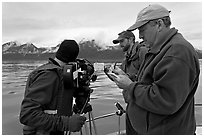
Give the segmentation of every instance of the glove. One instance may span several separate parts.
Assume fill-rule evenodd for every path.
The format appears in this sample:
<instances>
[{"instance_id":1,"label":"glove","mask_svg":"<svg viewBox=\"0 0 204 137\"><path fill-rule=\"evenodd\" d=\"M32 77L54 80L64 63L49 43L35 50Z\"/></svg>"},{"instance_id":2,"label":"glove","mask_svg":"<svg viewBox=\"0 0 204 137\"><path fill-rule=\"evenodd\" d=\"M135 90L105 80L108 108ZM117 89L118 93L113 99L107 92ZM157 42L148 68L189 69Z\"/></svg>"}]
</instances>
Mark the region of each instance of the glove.
<instances>
[{"instance_id":1,"label":"glove","mask_svg":"<svg viewBox=\"0 0 204 137\"><path fill-rule=\"evenodd\" d=\"M69 131L74 132L80 131L86 120L86 117L84 116L80 116L79 114L75 114L70 117L69 118Z\"/></svg>"}]
</instances>

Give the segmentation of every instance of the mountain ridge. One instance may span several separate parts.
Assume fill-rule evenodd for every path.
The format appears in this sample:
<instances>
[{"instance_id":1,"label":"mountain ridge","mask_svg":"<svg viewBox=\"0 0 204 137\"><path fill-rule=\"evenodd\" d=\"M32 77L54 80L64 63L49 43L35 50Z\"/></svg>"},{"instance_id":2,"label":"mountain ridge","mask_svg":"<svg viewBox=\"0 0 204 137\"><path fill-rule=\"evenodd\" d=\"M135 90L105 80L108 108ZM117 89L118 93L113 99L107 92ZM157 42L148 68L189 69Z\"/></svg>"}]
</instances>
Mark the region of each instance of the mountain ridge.
<instances>
[{"instance_id":1,"label":"mountain ridge","mask_svg":"<svg viewBox=\"0 0 204 137\"><path fill-rule=\"evenodd\" d=\"M13 41L5 43L2 46L2 60L43 60L47 59L51 57L53 58L54 57L56 52L58 49L60 44L59 44L54 47L43 47L39 48L34 45L35 44L30 43L20 44L20 43L16 41ZM102 48L102 46L101 46L94 41L96 40L90 40L92 41L86 40L88 41L80 41L79 44L80 49L78 57L81 58L85 58L92 61L93 62L104 62L109 61L113 62L117 61L121 62L123 60L124 56L122 51L119 46L106 46L106 49ZM201 60L202 57L202 50L196 49L198 55Z\"/></svg>"},{"instance_id":2,"label":"mountain ridge","mask_svg":"<svg viewBox=\"0 0 204 137\"><path fill-rule=\"evenodd\" d=\"M42 60L47 59L50 57L54 57L55 54L58 49L60 44L54 47L49 47L37 48L34 44L30 43L28 43L22 44L22 45L15 41L11 41L11 42L4 43L2 46L2 60L32 60L30 59L37 60ZM80 50L78 58L85 58L94 61L99 61L97 62L103 61L107 61L105 60L111 61L109 60L117 61L121 61L123 58L123 54L119 47L120 46L107 46L107 48L105 49L101 48L101 46L94 42L96 41L93 40L89 41L80 41L79 44Z\"/></svg>"}]
</instances>

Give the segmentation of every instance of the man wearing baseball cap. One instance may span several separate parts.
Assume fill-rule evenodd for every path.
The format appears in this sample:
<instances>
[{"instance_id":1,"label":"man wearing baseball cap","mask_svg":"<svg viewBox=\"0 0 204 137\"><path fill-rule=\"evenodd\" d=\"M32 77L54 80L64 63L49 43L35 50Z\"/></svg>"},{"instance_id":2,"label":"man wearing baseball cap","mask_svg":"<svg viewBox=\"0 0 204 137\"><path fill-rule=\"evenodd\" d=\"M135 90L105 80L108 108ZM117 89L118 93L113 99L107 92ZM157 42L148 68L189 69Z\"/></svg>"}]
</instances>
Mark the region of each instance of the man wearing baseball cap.
<instances>
[{"instance_id":1,"label":"man wearing baseball cap","mask_svg":"<svg viewBox=\"0 0 204 137\"><path fill-rule=\"evenodd\" d=\"M169 15L169 11L161 5L149 5L149 6L140 11L137 17L135 24L128 28L129 32L138 29L139 31L139 38L143 39L145 43L149 44L150 49L146 55L145 59L138 72L136 81L132 81L128 76L124 75L124 73L121 69L117 68L113 71L119 75L119 78L115 81L119 88L125 89L127 98L128 106L126 112L129 117L131 125L137 134L163 134L167 135L171 134L178 135L191 135L195 134L196 128L196 124L194 108L194 96L198 86L200 69L198 58L193 46L174 28L170 28L171 22Z\"/></svg>"},{"instance_id":2,"label":"man wearing baseball cap","mask_svg":"<svg viewBox=\"0 0 204 137\"><path fill-rule=\"evenodd\" d=\"M114 40L113 41L114 44L116 44L120 43L120 41L126 38L128 39L132 38L135 39L135 35L130 31L123 31L118 34L118 38Z\"/></svg>"},{"instance_id":3,"label":"man wearing baseball cap","mask_svg":"<svg viewBox=\"0 0 204 137\"><path fill-rule=\"evenodd\" d=\"M150 5L139 12L139 13L136 20L135 24L134 24L126 30L132 31L144 25L150 21L153 20L165 17L169 17L169 15L170 11L169 11L165 8L162 6L158 5L154 4L156 5Z\"/></svg>"},{"instance_id":4,"label":"man wearing baseball cap","mask_svg":"<svg viewBox=\"0 0 204 137\"><path fill-rule=\"evenodd\" d=\"M135 42L135 35L130 31L123 31L118 34L118 38L114 40L113 41L114 44L118 44L119 42L119 45L122 49L124 53L125 57L124 62L123 60L122 67L124 71L132 70L128 73L133 74L132 77L132 78L136 77L136 75L139 69L140 65L144 59L144 57L148 49L145 46L145 44L137 42Z\"/></svg>"},{"instance_id":5,"label":"man wearing baseball cap","mask_svg":"<svg viewBox=\"0 0 204 137\"><path fill-rule=\"evenodd\" d=\"M119 44L122 49L124 53L125 57L120 68L127 74L132 81L135 81L137 76L138 71L142 62L143 62L146 52L147 54L148 48L145 47L145 44L139 43L140 42L135 42L135 35L130 31L122 31L122 32L118 34L118 38L114 40L113 41L114 44ZM135 132L133 128L132 127L127 114L126 117L126 134L135 134ZM123 94L123 96L126 103L126 94ZM126 92L125 90L121 93L125 93Z\"/></svg>"}]
</instances>

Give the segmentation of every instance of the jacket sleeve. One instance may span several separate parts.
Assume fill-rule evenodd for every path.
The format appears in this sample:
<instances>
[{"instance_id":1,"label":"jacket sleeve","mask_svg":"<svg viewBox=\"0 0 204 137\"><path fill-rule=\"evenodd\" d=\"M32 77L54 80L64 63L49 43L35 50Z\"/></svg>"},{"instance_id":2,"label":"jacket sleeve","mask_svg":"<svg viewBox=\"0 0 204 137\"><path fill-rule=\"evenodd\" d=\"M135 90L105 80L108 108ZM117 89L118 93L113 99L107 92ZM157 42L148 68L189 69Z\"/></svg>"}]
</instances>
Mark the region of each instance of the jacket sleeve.
<instances>
[{"instance_id":1,"label":"jacket sleeve","mask_svg":"<svg viewBox=\"0 0 204 137\"><path fill-rule=\"evenodd\" d=\"M27 87L21 107L20 118L20 122L25 125L29 126L42 130L50 131L54 131L56 130L61 131L68 130L68 124L69 118L67 117L61 117L57 115L50 114L44 113L44 106L49 104L51 101L53 94L57 91L53 91L58 89L55 88L58 87L59 81L59 79L57 75L52 71L44 71L40 73L36 79L31 85Z\"/></svg>"},{"instance_id":2,"label":"jacket sleeve","mask_svg":"<svg viewBox=\"0 0 204 137\"><path fill-rule=\"evenodd\" d=\"M182 60L177 58L171 57L165 57L156 66L153 71L152 82L148 83L149 82L136 82L132 83L129 87L129 92L128 94L132 101L142 108L153 113L168 115L168 114L172 114L181 108L188 96L190 91L191 91L191 87L190 87L193 80L194 80L195 74L186 63Z\"/></svg>"}]
</instances>

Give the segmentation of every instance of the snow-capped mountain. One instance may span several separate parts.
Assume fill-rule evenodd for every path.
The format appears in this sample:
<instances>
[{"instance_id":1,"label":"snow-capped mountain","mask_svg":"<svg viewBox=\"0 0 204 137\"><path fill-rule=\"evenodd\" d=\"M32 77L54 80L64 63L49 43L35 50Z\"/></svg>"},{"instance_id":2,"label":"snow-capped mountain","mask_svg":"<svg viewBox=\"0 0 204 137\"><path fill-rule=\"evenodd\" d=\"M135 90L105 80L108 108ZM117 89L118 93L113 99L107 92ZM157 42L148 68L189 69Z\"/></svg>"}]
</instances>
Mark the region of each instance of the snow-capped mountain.
<instances>
[{"instance_id":1,"label":"snow-capped mountain","mask_svg":"<svg viewBox=\"0 0 204 137\"><path fill-rule=\"evenodd\" d=\"M11 42L6 43L2 45L2 52L4 52L8 50L8 49L12 47L16 47L20 46L20 43L19 43L15 41L11 41Z\"/></svg>"},{"instance_id":2,"label":"snow-capped mountain","mask_svg":"<svg viewBox=\"0 0 204 137\"><path fill-rule=\"evenodd\" d=\"M53 53L57 52L58 49L60 45L59 44L55 47L48 47L41 53Z\"/></svg>"},{"instance_id":3,"label":"snow-capped mountain","mask_svg":"<svg viewBox=\"0 0 204 137\"><path fill-rule=\"evenodd\" d=\"M47 47L39 48L37 47L33 44L32 43L20 44L18 42L12 41L13 42L9 42L2 45L2 60L19 60L23 59L23 60L27 59L27 60L31 59L38 60L47 59L50 57L54 57L56 52L58 50L59 46L59 44L55 47ZM89 60L96 61L105 61L120 62L123 58L124 54L120 47L121 46L106 46L106 49L101 48L101 45L96 43L92 40L93 41L80 41L79 43L80 51L78 57L81 58L85 58ZM201 59L202 57L202 51L197 51L198 54Z\"/></svg>"},{"instance_id":4,"label":"snow-capped mountain","mask_svg":"<svg viewBox=\"0 0 204 137\"><path fill-rule=\"evenodd\" d=\"M18 53L19 54L39 54L52 53L56 53L60 45L59 43L56 47L47 47L39 48L34 45L35 44L30 43L20 44L19 42L15 41L10 41L12 42L8 42L2 45L2 53L5 54L11 53L12 54ZM91 40L93 41L83 41L79 42L80 50L83 51L89 49L97 51L105 50L109 49L110 50L118 50L119 48L119 46L107 46L106 49L102 49L99 45L95 43L95 41Z\"/></svg>"},{"instance_id":5,"label":"snow-capped mountain","mask_svg":"<svg viewBox=\"0 0 204 137\"><path fill-rule=\"evenodd\" d=\"M2 50L3 54L12 53L28 54L37 54L48 53L52 53L56 52L56 47L54 47L48 48L50 47L42 48L37 48L34 44L30 43L20 44L18 42L12 41L13 42L9 42L2 45Z\"/></svg>"},{"instance_id":6,"label":"snow-capped mountain","mask_svg":"<svg viewBox=\"0 0 204 137\"><path fill-rule=\"evenodd\" d=\"M2 59L5 60L22 60L20 59L27 60L32 59L37 60L48 59L49 57L53 58L60 45L59 43L56 47L47 47L39 48L34 45L35 44L29 43L23 44L19 44L16 42L9 42L2 45ZM108 47L108 45L106 49L100 47L102 46L93 40L91 41L81 41L78 43L80 48L80 52L79 53L78 58L85 58L89 60L95 61L104 60L121 60L123 57L123 52L117 47L116 46Z\"/></svg>"}]
</instances>

